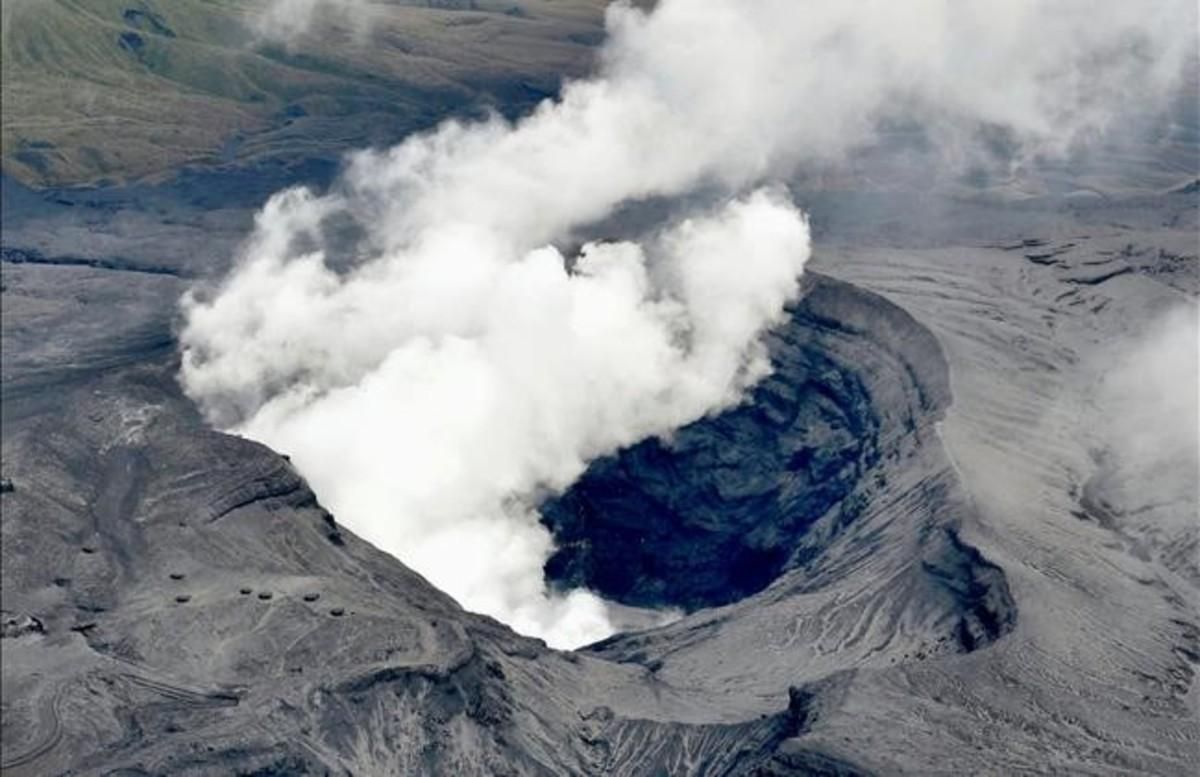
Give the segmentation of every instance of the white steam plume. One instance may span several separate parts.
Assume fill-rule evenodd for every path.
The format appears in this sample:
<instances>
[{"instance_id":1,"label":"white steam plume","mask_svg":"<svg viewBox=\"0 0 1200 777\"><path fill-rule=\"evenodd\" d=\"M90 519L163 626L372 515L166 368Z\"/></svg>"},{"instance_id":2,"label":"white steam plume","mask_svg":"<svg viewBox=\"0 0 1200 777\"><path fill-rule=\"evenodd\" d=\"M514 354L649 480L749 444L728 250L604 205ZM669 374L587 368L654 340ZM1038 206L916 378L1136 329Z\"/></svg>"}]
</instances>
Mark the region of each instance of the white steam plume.
<instances>
[{"instance_id":1,"label":"white steam plume","mask_svg":"<svg viewBox=\"0 0 1200 777\"><path fill-rule=\"evenodd\" d=\"M318 26L321 21L338 22L348 22L353 30L360 34L365 32L372 23L374 13L373 4L368 0L268 0L252 11L249 19L251 27L260 40L291 45Z\"/></svg>"},{"instance_id":2,"label":"white steam plume","mask_svg":"<svg viewBox=\"0 0 1200 777\"><path fill-rule=\"evenodd\" d=\"M1200 485L1200 313L1195 304L1179 304L1163 310L1142 335L1127 343L1120 343L1106 357L1110 364L1096 397L1096 405L1104 415L1103 422L1096 425L1114 466L1126 482L1119 484L1145 504L1175 500L1189 509L1182 517L1195 545L1200 538L1200 518L1197 514ZM1193 558L1193 565L1200 571L1200 558Z\"/></svg>"},{"instance_id":3,"label":"white steam plume","mask_svg":"<svg viewBox=\"0 0 1200 777\"><path fill-rule=\"evenodd\" d=\"M183 382L215 423L287 451L341 521L417 569L464 604L564 647L604 637L614 629L604 603L589 593L549 594L540 571L553 546L535 513L538 498L568 485L593 458L728 406L768 370L760 336L783 316L809 252L806 222L778 189L748 191L806 161L835 159L869 139L880 118L915 113L946 137L982 124L1002 125L1033 149L1061 149L1108 122L1120 101L1167 91L1188 51L1188 33L1178 34L1190 3L1131 4L1040 0L988 1L662 0L649 15L620 4L610 9L600 71L518 122L449 123L387 151L358 153L330 194L288 190L267 203L238 268L214 297L185 302ZM639 197L684 194L701 185L725 187L727 205L664 228L644 243L591 244L569 259L547 244ZM329 225L350 219L364 234L349 257Z\"/></svg>"},{"instance_id":4,"label":"white steam plume","mask_svg":"<svg viewBox=\"0 0 1200 777\"><path fill-rule=\"evenodd\" d=\"M612 631L603 602L582 591L558 598L545 593L541 569L553 546L533 509L537 495L569 486L590 459L652 435L666 432L736 400L741 390L769 369L758 336L781 317L808 254L807 227L797 211L774 194L762 190L708 217L686 222L662 234L647 247L623 243L586 245L570 271L555 248L514 252L473 225L441 224L417 244L340 279L322 265L318 252L281 262L276 228L325 204L297 190L275 198L260 217L260 235L238 277L212 305L191 307L184 374L189 390L217 411L227 399L253 412L237 431L288 452L320 496L349 527L407 562L470 608L497 616L519 629L560 645L582 645Z\"/></svg>"}]
</instances>

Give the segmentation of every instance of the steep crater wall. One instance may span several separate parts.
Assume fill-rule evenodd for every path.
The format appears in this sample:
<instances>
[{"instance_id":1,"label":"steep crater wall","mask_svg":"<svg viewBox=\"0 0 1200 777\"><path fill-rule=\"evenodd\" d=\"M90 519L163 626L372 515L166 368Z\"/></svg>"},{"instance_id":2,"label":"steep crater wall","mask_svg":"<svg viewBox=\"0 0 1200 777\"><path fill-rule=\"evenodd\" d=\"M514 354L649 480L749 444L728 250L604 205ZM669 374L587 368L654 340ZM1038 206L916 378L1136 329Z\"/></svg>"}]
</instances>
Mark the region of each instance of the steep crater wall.
<instances>
[{"instance_id":1,"label":"steep crater wall","mask_svg":"<svg viewBox=\"0 0 1200 777\"><path fill-rule=\"evenodd\" d=\"M559 548L545 566L546 578L561 586L586 586L622 603L643 606L674 606L690 610L734 602L762 590L784 572L820 552L801 540L819 518L840 510L836 523L847 525L864 506L852 496L885 458L898 456L901 442L940 418L950 399L948 369L935 338L898 306L854 286L810 273L802 299L792 308L790 321L771 335L769 344L774 370L742 405L679 430L670 440L651 439L596 462L570 490L542 505L543 522L553 531Z\"/></svg>"}]
</instances>

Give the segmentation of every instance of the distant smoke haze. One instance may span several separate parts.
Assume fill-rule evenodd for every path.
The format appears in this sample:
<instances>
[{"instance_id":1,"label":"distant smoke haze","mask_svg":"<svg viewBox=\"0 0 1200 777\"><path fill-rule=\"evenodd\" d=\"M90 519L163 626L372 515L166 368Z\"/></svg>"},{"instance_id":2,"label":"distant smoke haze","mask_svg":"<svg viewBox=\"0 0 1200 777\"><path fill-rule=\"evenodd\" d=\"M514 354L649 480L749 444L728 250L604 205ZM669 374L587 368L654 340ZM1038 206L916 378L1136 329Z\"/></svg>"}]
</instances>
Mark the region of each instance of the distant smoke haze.
<instances>
[{"instance_id":1,"label":"distant smoke haze","mask_svg":"<svg viewBox=\"0 0 1200 777\"><path fill-rule=\"evenodd\" d=\"M872 138L882 120L917 115L948 150L983 127L999 127L1030 153L1058 153L1103 130L1119 111L1160 102L1175 84L1191 42L1191 2L1144 4L1036 0L935 2L747 0L663 0L648 14L621 3L610 8L598 72L519 121L451 122L387 150L356 153L329 193L286 190L267 203L234 273L215 292L196 291L185 300L183 383L215 424L286 451L341 521L416 569L471 609L489 614L562 647L606 637L615 627L609 607L589 592L550 593L541 576L553 542L535 514L539 498L568 486L594 458L728 407L769 370L761 336L782 319L809 254L807 222L776 182L804 164L836 161ZM641 242L591 243L571 258L551 246L633 200L688 194L699 187L726 192L725 202L652 230ZM350 249L339 236L350 221L362 236Z\"/></svg>"},{"instance_id":2,"label":"distant smoke haze","mask_svg":"<svg viewBox=\"0 0 1200 777\"><path fill-rule=\"evenodd\" d=\"M375 12L369 0L268 0L258 5L251 11L249 20L252 29L262 41L292 45L297 44L304 34L319 30L330 23L346 23L358 34L364 34L371 26Z\"/></svg>"},{"instance_id":3,"label":"distant smoke haze","mask_svg":"<svg viewBox=\"0 0 1200 777\"><path fill-rule=\"evenodd\" d=\"M1145 503L1173 499L1193 506L1191 530L1195 542L1200 542L1200 467L1200 312L1194 304L1176 304L1164 310L1141 335L1112 347L1111 361L1096 393L1096 407L1105 414L1101 436L1105 453L1114 459L1113 464L1130 478L1129 490Z\"/></svg>"}]
</instances>

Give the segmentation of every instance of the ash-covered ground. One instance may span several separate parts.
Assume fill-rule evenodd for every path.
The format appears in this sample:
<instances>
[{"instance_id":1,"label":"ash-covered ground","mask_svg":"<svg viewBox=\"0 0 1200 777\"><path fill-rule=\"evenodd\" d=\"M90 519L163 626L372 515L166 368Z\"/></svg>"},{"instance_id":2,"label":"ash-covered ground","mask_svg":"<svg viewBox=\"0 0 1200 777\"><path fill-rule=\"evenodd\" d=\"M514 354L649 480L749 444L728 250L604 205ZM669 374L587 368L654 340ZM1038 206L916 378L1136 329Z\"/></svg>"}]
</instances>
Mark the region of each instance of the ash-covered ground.
<instances>
[{"instance_id":1,"label":"ash-covered ground","mask_svg":"<svg viewBox=\"0 0 1200 777\"><path fill-rule=\"evenodd\" d=\"M1200 751L1195 674L1200 645L1194 457L1122 459L1140 411L1104 402L1105 382L1159 336L1159 318L1176 307L1195 320L1197 193L1189 187L1159 194L1019 203L878 196L886 215L855 218L855 198L826 197L826 240L789 324L771 338L776 370L746 405L598 463L545 514L562 544L549 572L631 604L678 605L692 613L667 627L563 654L462 610L400 564L338 527L283 456L209 429L178 390L172 321L196 255L217 243L201 226L165 225L175 250L154 254L122 234L100 234L123 249L85 261L39 248L99 208L18 191L6 204L4 366L4 766L11 774L244 772L671 773L1187 773ZM894 234L890 208L947 214L937 235ZM114 221L150 219L137 205L120 204Z\"/></svg>"},{"instance_id":2,"label":"ash-covered ground","mask_svg":"<svg viewBox=\"0 0 1200 777\"><path fill-rule=\"evenodd\" d=\"M1196 422L1200 123L1193 100L1182 101L1170 139L1042 169L1020 197L1008 182L922 180L919 164L867 178L879 158L867 154L835 184L799 176L791 196L810 213L815 245L799 298L767 340L774 370L740 405L595 461L567 491L547 497L541 512L558 545L545 570L552 587L586 586L621 605L679 608L679 621L565 652L473 613L338 523L283 453L212 429L178 384L179 297L195 282L222 277L265 197L290 182L329 183L331 161L191 171L162 184L36 190L4 178L2 276L2 715L0 764L6 774L686 774L725 775L1022 774L1189 775L1200 760L1200 532ZM639 214L627 212L602 229L639 231Z\"/></svg>"}]
</instances>

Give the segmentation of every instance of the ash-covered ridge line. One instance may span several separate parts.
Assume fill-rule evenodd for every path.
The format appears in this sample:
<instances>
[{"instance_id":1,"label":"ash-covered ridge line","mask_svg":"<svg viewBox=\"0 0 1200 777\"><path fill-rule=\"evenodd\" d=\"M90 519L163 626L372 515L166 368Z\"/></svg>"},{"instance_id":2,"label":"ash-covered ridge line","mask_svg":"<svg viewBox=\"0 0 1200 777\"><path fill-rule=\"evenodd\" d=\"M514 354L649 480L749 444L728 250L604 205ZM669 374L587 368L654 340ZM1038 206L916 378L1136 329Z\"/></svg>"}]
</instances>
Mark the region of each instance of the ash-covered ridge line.
<instances>
[{"instance_id":1,"label":"ash-covered ridge line","mask_svg":"<svg viewBox=\"0 0 1200 777\"><path fill-rule=\"evenodd\" d=\"M118 272L138 273L154 275L166 275L184 279L196 277L176 267L164 265L148 265L136 260L119 257L106 257L102 258L67 256L47 256L35 249L0 246L0 262L16 265L40 265L74 267L81 267Z\"/></svg>"}]
</instances>

